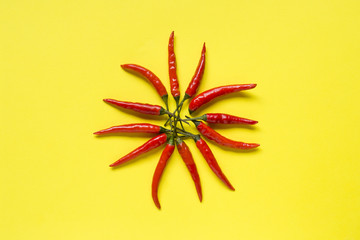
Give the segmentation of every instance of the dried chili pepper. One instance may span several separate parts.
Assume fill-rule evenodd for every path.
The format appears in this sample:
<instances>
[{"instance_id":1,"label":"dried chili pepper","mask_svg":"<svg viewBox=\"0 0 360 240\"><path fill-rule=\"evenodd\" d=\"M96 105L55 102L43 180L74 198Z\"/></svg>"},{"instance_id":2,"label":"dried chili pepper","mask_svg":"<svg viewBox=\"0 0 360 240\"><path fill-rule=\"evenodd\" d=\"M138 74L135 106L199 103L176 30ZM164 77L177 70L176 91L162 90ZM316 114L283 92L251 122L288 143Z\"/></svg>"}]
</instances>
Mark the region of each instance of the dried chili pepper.
<instances>
[{"instance_id":1,"label":"dried chili pepper","mask_svg":"<svg viewBox=\"0 0 360 240\"><path fill-rule=\"evenodd\" d=\"M224 124L247 124L252 125L258 123L258 121L253 120L239 117L227 114L219 113L208 113L199 117L193 118L189 118L184 120L184 121L195 120L202 120L209 123Z\"/></svg>"},{"instance_id":2,"label":"dried chili pepper","mask_svg":"<svg viewBox=\"0 0 360 240\"><path fill-rule=\"evenodd\" d=\"M260 146L259 144L253 143L247 143L231 140L221 135L217 132L205 124L201 122L197 121L193 121L195 124L199 132L204 136L210 140L212 140L221 145L233 148L244 149L251 149Z\"/></svg>"},{"instance_id":3,"label":"dried chili pepper","mask_svg":"<svg viewBox=\"0 0 360 240\"><path fill-rule=\"evenodd\" d=\"M219 179L225 183L231 190L235 190L225 175L222 171L215 158L211 150L205 141L199 137L194 139L196 143L197 148L198 148L207 162L209 166Z\"/></svg>"},{"instance_id":4,"label":"dried chili pepper","mask_svg":"<svg viewBox=\"0 0 360 240\"><path fill-rule=\"evenodd\" d=\"M161 207L158 198L158 188L159 184L163 171L166 166L168 160L171 156L175 148L173 138L172 136L168 141L167 145L163 151L161 156L154 173L152 183L152 197L154 202L158 209L162 208Z\"/></svg>"},{"instance_id":5,"label":"dried chili pepper","mask_svg":"<svg viewBox=\"0 0 360 240\"><path fill-rule=\"evenodd\" d=\"M167 135L164 133L162 134L157 136L153 138L152 138L142 145L129 153L115 162L111 164L110 163L110 167L114 167L120 165L129 161L139 156L140 155L145 153L151 150L160 146L165 143L167 139Z\"/></svg>"},{"instance_id":6,"label":"dried chili pepper","mask_svg":"<svg viewBox=\"0 0 360 240\"><path fill-rule=\"evenodd\" d=\"M138 123L136 124L131 124L114 126L109 128L98 131L93 134L97 135L101 135L111 133L117 133L121 132L132 133L138 132L139 133L164 133L170 131L160 126L146 123Z\"/></svg>"},{"instance_id":7,"label":"dried chili pepper","mask_svg":"<svg viewBox=\"0 0 360 240\"><path fill-rule=\"evenodd\" d=\"M231 93L237 92L239 91L251 89L256 87L256 84L239 84L237 85L232 85L222 86L211 89L208 90L201 93L192 99L189 105L189 113L191 114L203 105L209 102L217 97Z\"/></svg>"},{"instance_id":8,"label":"dried chili pepper","mask_svg":"<svg viewBox=\"0 0 360 240\"><path fill-rule=\"evenodd\" d=\"M205 66L205 55L206 49L205 44L204 42L200 60L199 61L197 68L194 75L185 92L185 100L194 96L199 86L204 72Z\"/></svg>"},{"instance_id":9,"label":"dried chili pepper","mask_svg":"<svg viewBox=\"0 0 360 240\"><path fill-rule=\"evenodd\" d=\"M194 161L191 153L188 147L185 143L184 141L183 141L179 138L177 138L177 147L178 151L182 158L191 175L195 185L200 202L202 201L202 193L200 180L198 172Z\"/></svg>"},{"instance_id":10,"label":"dried chili pepper","mask_svg":"<svg viewBox=\"0 0 360 240\"><path fill-rule=\"evenodd\" d=\"M167 106L168 104L168 94L165 87L164 86L158 77L152 72L144 67L134 64L124 64L120 66L125 70L130 70L140 74L141 75L150 81L150 83L154 86L156 90Z\"/></svg>"},{"instance_id":11,"label":"dried chili pepper","mask_svg":"<svg viewBox=\"0 0 360 240\"><path fill-rule=\"evenodd\" d=\"M123 108L128 109L145 114L154 115L162 115L168 113L164 108L158 105L145 104L141 103L130 102L120 101L112 99L104 99L105 102L110 103Z\"/></svg>"},{"instance_id":12,"label":"dried chili pepper","mask_svg":"<svg viewBox=\"0 0 360 240\"><path fill-rule=\"evenodd\" d=\"M176 58L174 50L174 31L173 31L170 36L169 40L168 49L168 58L169 72L170 84L172 96L173 96L177 104L179 101L180 95L178 79L176 71Z\"/></svg>"}]
</instances>

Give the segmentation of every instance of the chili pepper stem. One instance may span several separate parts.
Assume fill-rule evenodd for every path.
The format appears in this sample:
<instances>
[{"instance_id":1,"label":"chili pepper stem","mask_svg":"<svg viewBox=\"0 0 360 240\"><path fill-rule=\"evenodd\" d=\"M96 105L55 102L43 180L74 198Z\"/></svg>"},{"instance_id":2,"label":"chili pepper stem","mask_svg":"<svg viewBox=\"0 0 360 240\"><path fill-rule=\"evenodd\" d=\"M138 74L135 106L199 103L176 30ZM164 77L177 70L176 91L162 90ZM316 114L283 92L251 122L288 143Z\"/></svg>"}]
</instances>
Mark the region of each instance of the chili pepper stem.
<instances>
[{"instance_id":1,"label":"chili pepper stem","mask_svg":"<svg viewBox=\"0 0 360 240\"><path fill-rule=\"evenodd\" d=\"M186 131L184 131L178 128L176 128L177 131L178 129L180 133L186 136L193 138L195 140L199 139L200 136L198 135L196 135Z\"/></svg>"},{"instance_id":2,"label":"chili pepper stem","mask_svg":"<svg viewBox=\"0 0 360 240\"><path fill-rule=\"evenodd\" d=\"M179 104L180 98L180 96L176 96L175 98L174 96L174 99L176 103L176 108Z\"/></svg>"},{"instance_id":3,"label":"chili pepper stem","mask_svg":"<svg viewBox=\"0 0 360 240\"><path fill-rule=\"evenodd\" d=\"M185 130L182 123L180 116L180 112L182 108L181 106L179 110L177 113L177 115L175 119L175 128L176 126L178 121L180 120L180 124L182 129Z\"/></svg>"},{"instance_id":4,"label":"chili pepper stem","mask_svg":"<svg viewBox=\"0 0 360 240\"><path fill-rule=\"evenodd\" d=\"M166 110L169 110L168 103L168 95L167 94L161 97L165 104L166 108Z\"/></svg>"},{"instance_id":5,"label":"chili pepper stem","mask_svg":"<svg viewBox=\"0 0 360 240\"><path fill-rule=\"evenodd\" d=\"M179 118L178 120L180 120L180 121L185 123L189 125L190 127L190 124L189 123L178 117L174 117L174 115L170 115L173 117L175 118L173 119ZM164 126L168 126L167 125L170 120L170 116L169 118L164 125ZM171 112L170 114L172 114Z\"/></svg>"},{"instance_id":6,"label":"chili pepper stem","mask_svg":"<svg viewBox=\"0 0 360 240\"><path fill-rule=\"evenodd\" d=\"M174 98L176 102L176 109L178 109L179 101L179 95L178 97L174 97ZM177 122L177 117L175 120L175 123L174 126L176 130ZM180 120L180 122L183 129L184 129L182 124Z\"/></svg>"},{"instance_id":7,"label":"chili pepper stem","mask_svg":"<svg viewBox=\"0 0 360 240\"><path fill-rule=\"evenodd\" d=\"M190 98L191 97L187 94L185 94L183 99L182 100L177 106L173 113L172 113L173 115L180 110L178 109L181 108L183 104L186 100ZM170 120L169 118L165 123L164 126L166 126Z\"/></svg>"},{"instance_id":8,"label":"chili pepper stem","mask_svg":"<svg viewBox=\"0 0 360 240\"><path fill-rule=\"evenodd\" d=\"M188 119L181 119L186 122L188 121L199 120L204 120L204 114L203 116L191 118L188 116L184 116Z\"/></svg>"}]
</instances>

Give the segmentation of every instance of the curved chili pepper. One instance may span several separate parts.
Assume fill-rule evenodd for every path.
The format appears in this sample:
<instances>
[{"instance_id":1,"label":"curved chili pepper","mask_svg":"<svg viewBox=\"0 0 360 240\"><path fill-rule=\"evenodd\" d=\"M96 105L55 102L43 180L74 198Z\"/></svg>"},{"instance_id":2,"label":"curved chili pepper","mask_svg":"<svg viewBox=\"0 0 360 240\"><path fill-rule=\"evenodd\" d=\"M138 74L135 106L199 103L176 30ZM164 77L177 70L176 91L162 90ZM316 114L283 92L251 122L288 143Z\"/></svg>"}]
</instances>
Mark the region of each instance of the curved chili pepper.
<instances>
[{"instance_id":1,"label":"curved chili pepper","mask_svg":"<svg viewBox=\"0 0 360 240\"><path fill-rule=\"evenodd\" d=\"M161 156L154 173L152 183L152 197L155 204L158 209L162 208L161 207L158 198L158 188L159 184L163 171L166 166L168 160L171 156L173 152L175 147L174 145L173 138L170 138L164 150L163 151Z\"/></svg>"},{"instance_id":2,"label":"curved chili pepper","mask_svg":"<svg viewBox=\"0 0 360 240\"><path fill-rule=\"evenodd\" d=\"M172 95L177 103L178 103L180 97L179 84L177 75L176 70L176 59L174 49L174 31L173 31L170 36L169 40L168 49L168 56L169 74L171 90Z\"/></svg>"},{"instance_id":3,"label":"curved chili pepper","mask_svg":"<svg viewBox=\"0 0 360 240\"><path fill-rule=\"evenodd\" d=\"M93 134L97 135L101 135L111 133L117 133L122 132L131 133L135 132L146 133L160 133L167 132L168 130L160 126L155 125L146 123L139 123L135 124L131 124L114 126L109 128L98 131Z\"/></svg>"},{"instance_id":4,"label":"curved chili pepper","mask_svg":"<svg viewBox=\"0 0 360 240\"><path fill-rule=\"evenodd\" d=\"M200 151L207 162L209 166L219 179L225 183L231 190L235 190L234 188L226 177L224 173L223 173L214 156L211 150L205 141L199 137L200 138L195 139L196 145L197 147Z\"/></svg>"},{"instance_id":5,"label":"curved chili pepper","mask_svg":"<svg viewBox=\"0 0 360 240\"><path fill-rule=\"evenodd\" d=\"M205 44L204 42L200 60L199 61L197 68L193 77L185 93L185 98L191 98L196 92L199 86L204 72L205 66L205 55L206 49Z\"/></svg>"},{"instance_id":6,"label":"curved chili pepper","mask_svg":"<svg viewBox=\"0 0 360 240\"><path fill-rule=\"evenodd\" d=\"M239 84L237 85L232 85L222 86L211 89L208 90L201 93L191 100L190 104L189 105L189 112L190 114L205 104L217 97L231 93L238 92L238 91L251 89L256 87L256 84Z\"/></svg>"},{"instance_id":7,"label":"curved chili pepper","mask_svg":"<svg viewBox=\"0 0 360 240\"><path fill-rule=\"evenodd\" d=\"M179 138L177 140L177 147L178 151L182 158L191 175L195 185L200 202L202 201L202 193L200 180L198 172L194 161L191 153L187 145Z\"/></svg>"},{"instance_id":8,"label":"curved chili pepper","mask_svg":"<svg viewBox=\"0 0 360 240\"><path fill-rule=\"evenodd\" d=\"M252 125L258 123L258 121L248 119L235 116L227 114L219 113L208 113L198 118L204 121L209 123L228 124L247 124Z\"/></svg>"},{"instance_id":9,"label":"curved chili pepper","mask_svg":"<svg viewBox=\"0 0 360 240\"><path fill-rule=\"evenodd\" d=\"M120 101L112 99L104 99L105 102L110 103L123 108L128 109L145 114L154 115L161 115L166 114L166 110L160 106L158 105L145 104L141 103L130 102Z\"/></svg>"},{"instance_id":10,"label":"curved chili pepper","mask_svg":"<svg viewBox=\"0 0 360 240\"><path fill-rule=\"evenodd\" d=\"M157 136L153 138L152 138L142 145L126 155L110 165L110 167L114 167L120 165L129 161L139 156L140 155L145 153L151 150L160 146L165 143L167 139L167 135L164 133L162 134Z\"/></svg>"},{"instance_id":11,"label":"curved chili pepper","mask_svg":"<svg viewBox=\"0 0 360 240\"><path fill-rule=\"evenodd\" d=\"M233 148L244 149L251 149L260 146L260 144L252 143L247 143L231 140L221 135L217 132L205 124L201 122L197 121L193 121L195 124L199 132L204 136L210 140L212 140L221 145Z\"/></svg>"},{"instance_id":12,"label":"curved chili pepper","mask_svg":"<svg viewBox=\"0 0 360 240\"><path fill-rule=\"evenodd\" d=\"M165 87L164 86L158 77L152 72L144 67L134 64L124 64L120 66L125 70L131 70L137 73L138 73L150 81L150 82L155 88L158 93L161 97L167 106L168 102L168 94Z\"/></svg>"}]
</instances>

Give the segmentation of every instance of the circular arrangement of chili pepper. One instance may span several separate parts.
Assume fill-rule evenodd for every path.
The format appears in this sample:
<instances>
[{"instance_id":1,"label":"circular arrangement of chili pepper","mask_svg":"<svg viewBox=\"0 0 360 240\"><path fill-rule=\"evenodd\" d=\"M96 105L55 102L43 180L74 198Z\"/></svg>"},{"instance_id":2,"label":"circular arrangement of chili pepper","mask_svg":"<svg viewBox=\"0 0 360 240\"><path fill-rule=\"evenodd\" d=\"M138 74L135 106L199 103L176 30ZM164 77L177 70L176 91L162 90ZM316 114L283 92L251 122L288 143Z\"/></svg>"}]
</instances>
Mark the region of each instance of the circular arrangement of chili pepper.
<instances>
[{"instance_id":1,"label":"circular arrangement of chili pepper","mask_svg":"<svg viewBox=\"0 0 360 240\"><path fill-rule=\"evenodd\" d=\"M167 114L168 119L164 125L164 127L147 123L138 123L115 126L98 131L93 134L98 135L104 135L114 133L149 133L158 134L140 146L110 165L110 167L116 167L134 159L140 155L152 150L166 143L167 143L154 172L152 183L152 197L156 207L160 209L161 207L158 197L158 189L161 177L169 159L173 153L176 145L177 149L187 168L194 182L195 186L200 202L202 201L202 190L199 175L193 158L189 148L184 140L190 138L194 140L197 147L213 172L230 190L235 190L221 169L215 157L207 143L201 138L199 134L194 134L184 129L183 123L193 122L199 132L206 138L226 147L244 149L253 149L260 145L256 143L246 143L229 139L223 136L207 125L203 122L219 124L243 124L252 125L257 123L257 121L222 113L207 113L199 117L195 117L191 118L187 116L184 120L180 116L183 104L187 100L193 98L190 103L188 109L190 114L194 113L197 109L218 97L227 94L244 90L255 88L257 84L237 84L217 87L203 92L194 97L197 91L203 76L205 67L205 57L206 49L204 43L198 65L181 101L180 96L179 84L176 69L176 59L174 49L174 32L172 32L169 39L168 50L168 67L171 93L176 103L176 109L172 112L169 111L168 102L168 94L165 87L157 76L149 70L141 66L133 64L126 64L120 65L123 69L133 73L136 73L147 79L154 87L164 102L166 109L161 106L144 103L128 102L111 99L104 99L104 101L120 108L127 109L144 114L157 115L162 115ZM171 129L165 127L169 124Z\"/></svg>"}]
</instances>

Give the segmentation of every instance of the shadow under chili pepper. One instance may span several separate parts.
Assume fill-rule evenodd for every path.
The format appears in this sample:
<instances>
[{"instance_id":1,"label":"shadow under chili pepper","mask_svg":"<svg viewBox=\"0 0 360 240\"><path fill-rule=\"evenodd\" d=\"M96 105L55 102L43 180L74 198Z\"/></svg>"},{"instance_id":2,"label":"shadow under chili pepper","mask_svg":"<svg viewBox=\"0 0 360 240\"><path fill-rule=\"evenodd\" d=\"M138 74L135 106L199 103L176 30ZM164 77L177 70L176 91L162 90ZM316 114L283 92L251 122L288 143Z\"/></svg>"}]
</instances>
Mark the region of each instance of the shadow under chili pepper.
<instances>
[{"instance_id":1,"label":"shadow under chili pepper","mask_svg":"<svg viewBox=\"0 0 360 240\"><path fill-rule=\"evenodd\" d=\"M256 98L253 94L239 91L241 92L236 92L225 95L224 95L217 97L214 99L203 105L199 108L193 113L190 116L199 115L199 113L211 105L212 106L216 104L217 102L221 102L228 99L239 98L243 98L247 99ZM248 91L250 90L246 90L244 91Z\"/></svg>"},{"instance_id":2,"label":"shadow under chili pepper","mask_svg":"<svg viewBox=\"0 0 360 240\"><path fill-rule=\"evenodd\" d=\"M158 120L165 121L163 120L167 118L167 116L166 114L162 115L156 115L146 114L134 111L130 109L123 108L107 102L104 102L110 106L119 110L130 115L132 115L143 119L154 120Z\"/></svg>"},{"instance_id":3,"label":"shadow under chili pepper","mask_svg":"<svg viewBox=\"0 0 360 240\"><path fill-rule=\"evenodd\" d=\"M155 155L157 156L157 160L156 161L153 157L152 160L154 162L154 166L153 170L155 170L156 166L161 155L161 153L165 147L166 144L162 145L157 148L153 149L148 152L144 153L137 157L131 160L120 165L114 167L110 167L112 171L123 168L123 167L127 167L127 165L132 165L141 164L140 161L141 161L145 158L149 157L151 155ZM128 152L123 155L124 156L130 152L135 149L135 148L133 149L129 149ZM119 160L122 156L118 158ZM114 160L114 161L115 162L117 159ZM137 163L138 162L140 163Z\"/></svg>"}]
</instances>

